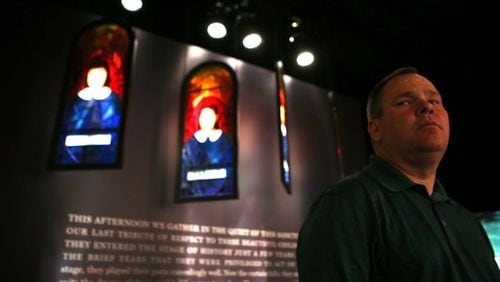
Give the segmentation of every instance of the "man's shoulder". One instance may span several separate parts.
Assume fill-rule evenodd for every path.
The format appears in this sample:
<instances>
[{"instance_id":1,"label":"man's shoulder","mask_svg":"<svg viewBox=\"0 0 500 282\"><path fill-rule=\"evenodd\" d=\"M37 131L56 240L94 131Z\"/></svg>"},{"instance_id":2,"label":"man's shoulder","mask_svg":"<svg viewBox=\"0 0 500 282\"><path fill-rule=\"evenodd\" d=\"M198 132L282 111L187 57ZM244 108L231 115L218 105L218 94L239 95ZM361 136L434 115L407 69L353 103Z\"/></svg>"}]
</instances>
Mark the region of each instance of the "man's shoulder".
<instances>
[{"instance_id":1,"label":"man's shoulder","mask_svg":"<svg viewBox=\"0 0 500 282\"><path fill-rule=\"evenodd\" d=\"M335 211L340 212L357 210L368 214L369 209L374 206L373 202L377 197L377 195L381 190L374 180L368 175L362 171L360 171L346 177L337 182L322 193L311 206L307 222L312 218L321 218L325 215Z\"/></svg>"},{"instance_id":2,"label":"man's shoulder","mask_svg":"<svg viewBox=\"0 0 500 282\"><path fill-rule=\"evenodd\" d=\"M379 184L367 174L363 171L359 171L340 180L329 188L317 199L316 204L332 202L340 200L349 202L357 206L360 205L364 205L363 203L371 202L375 195L381 191Z\"/></svg>"},{"instance_id":3,"label":"man's shoulder","mask_svg":"<svg viewBox=\"0 0 500 282\"><path fill-rule=\"evenodd\" d=\"M359 171L346 177L338 181L338 182L328 189L328 192L338 195L346 195L364 193L372 193L378 190L379 185L377 183L371 176L364 171Z\"/></svg>"}]
</instances>

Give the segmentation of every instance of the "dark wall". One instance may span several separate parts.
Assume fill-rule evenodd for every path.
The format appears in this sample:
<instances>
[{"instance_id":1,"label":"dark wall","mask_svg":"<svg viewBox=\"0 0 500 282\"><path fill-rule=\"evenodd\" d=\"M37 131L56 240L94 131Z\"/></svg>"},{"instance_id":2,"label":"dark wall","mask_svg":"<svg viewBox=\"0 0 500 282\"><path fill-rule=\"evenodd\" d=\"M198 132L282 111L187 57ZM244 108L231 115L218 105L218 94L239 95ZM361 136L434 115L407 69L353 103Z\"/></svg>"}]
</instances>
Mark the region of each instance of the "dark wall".
<instances>
[{"instance_id":1,"label":"dark wall","mask_svg":"<svg viewBox=\"0 0 500 282\"><path fill-rule=\"evenodd\" d=\"M346 99L338 104L340 127L335 126L327 90L287 77L286 84L288 103L292 193L287 194L280 180L280 168L275 73L259 67L203 50L200 56L194 56L194 46L188 46L133 27L136 38L132 67L125 127L123 164L120 169L55 171L46 169L72 41L79 30L99 17L53 6L32 8L27 6L16 11L22 24L10 24L7 58L2 63L8 71L2 96L11 102L2 105L8 116L4 120L8 134L3 161L7 164L8 251L13 281L55 281L58 275L64 231L68 213L76 213L150 220L156 220L297 232L312 201L329 185L338 179L340 175L337 153L337 136L346 144L343 157L345 169L351 171L365 163L363 139L357 132L361 128L357 102ZM204 62L213 60L225 62L234 69L238 82L238 177L239 199L175 204L173 200L176 180L181 86L184 77L191 69Z\"/></svg>"}]
</instances>

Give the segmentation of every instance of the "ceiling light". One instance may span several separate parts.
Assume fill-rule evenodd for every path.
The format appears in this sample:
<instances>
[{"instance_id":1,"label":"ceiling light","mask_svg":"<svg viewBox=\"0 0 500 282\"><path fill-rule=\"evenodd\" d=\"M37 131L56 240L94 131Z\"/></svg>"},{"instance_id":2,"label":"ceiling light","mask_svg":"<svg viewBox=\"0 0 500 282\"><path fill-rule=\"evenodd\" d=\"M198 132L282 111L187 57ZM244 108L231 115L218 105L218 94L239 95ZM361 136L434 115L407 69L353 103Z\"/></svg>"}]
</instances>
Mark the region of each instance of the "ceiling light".
<instances>
[{"instance_id":1,"label":"ceiling light","mask_svg":"<svg viewBox=\"0 0 500 282\"><path fill-rule=\"evenodd\" d=\"M299 66L304 67L311 65L314 61L314 55L312 52L308 51L304 51L300 53L299 54L296 58L296 61Z\"/></svg>"},{"instance_id":2,"label":"ceiling light","mask_svg":"<svg viewBox=\"0 0 500 282\"><path fill-rule=\"evenodd\" d=\"M227 33L227 29L226 29L225 25L220 22L211 22L207 27L207 32L210 36L211 37L215 39L220 39L225 37Z\"/></svg>"},{"instance_id":3,"label":"ceiling light","mask_svg":"<svg viewBox=\"0 0 500 282\"><path fill-rule=\"evenodd\" d=\"M248 49L252 49L256 48L260 46L262 42L262 37L257 33L250 33L244 37L242 42L244 47Z\"/></svg>"},{"instance_id":4,"label":"ceiling light","mask_svg":"<svg viewBox=\"0 0 500 282\"><path fill-rule=\"evenodd\" d=\"M122 6L127 10L133 12L137 11L142 8L143 2L142 4L142 0L121 0Z\"/></svg>"}]
</instances>

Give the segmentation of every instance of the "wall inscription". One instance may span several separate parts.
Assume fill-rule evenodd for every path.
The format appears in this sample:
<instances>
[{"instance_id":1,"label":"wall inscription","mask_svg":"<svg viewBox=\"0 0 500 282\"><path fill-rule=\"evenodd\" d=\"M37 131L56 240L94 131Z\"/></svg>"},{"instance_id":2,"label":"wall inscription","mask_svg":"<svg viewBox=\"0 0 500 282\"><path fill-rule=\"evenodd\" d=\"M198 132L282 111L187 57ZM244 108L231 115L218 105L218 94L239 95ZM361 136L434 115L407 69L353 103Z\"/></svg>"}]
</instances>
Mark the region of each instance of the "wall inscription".
<instances>
[{"instance_id":1,"label":"wall inscription","mask_svg":"<svg viewBox=\"0 0 500 282\"><path fill-rule=\"evenodd\" d=\"M153 221L69 213L67 216L59 262L59 282L163 281L167 282L236 281L298 281L295 256L296 242L298 233L236 227L190 224L174 222Z\"/></svg>"}]
</instances>

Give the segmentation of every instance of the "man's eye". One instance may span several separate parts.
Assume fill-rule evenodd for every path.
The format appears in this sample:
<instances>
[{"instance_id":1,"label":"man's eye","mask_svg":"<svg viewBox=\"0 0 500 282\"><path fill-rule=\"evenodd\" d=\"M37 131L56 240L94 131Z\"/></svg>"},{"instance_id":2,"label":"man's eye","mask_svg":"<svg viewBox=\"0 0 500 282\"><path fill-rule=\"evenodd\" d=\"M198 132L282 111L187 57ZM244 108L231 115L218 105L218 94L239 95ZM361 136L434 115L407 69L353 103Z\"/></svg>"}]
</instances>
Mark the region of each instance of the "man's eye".
<instances>
[{"instance_id":1,"label":"man's eye","mask_svg":"<svg viewBox=\"0 0 500 282\"><path fill-rule=\"evenodd\" d=\"M438 100L431 100L430 103L434 105L440 104L440 101Z\"/></svg>"},{"instance_id":2,"label":"man's eye","mask_svg":"<svg viewBox=\"0 0 500 282\"><path fill-rule=\"evenodd\" d=\"M408 100L400 100L402 101L398 101L397 104L399 106L406 105L410 103L410 101Z\"/></svg>"}]
</instances>

